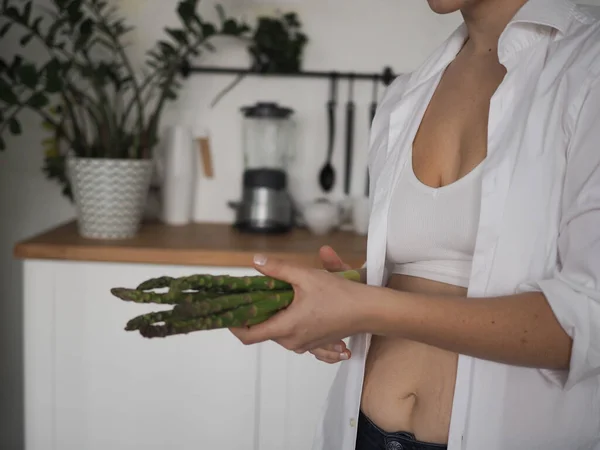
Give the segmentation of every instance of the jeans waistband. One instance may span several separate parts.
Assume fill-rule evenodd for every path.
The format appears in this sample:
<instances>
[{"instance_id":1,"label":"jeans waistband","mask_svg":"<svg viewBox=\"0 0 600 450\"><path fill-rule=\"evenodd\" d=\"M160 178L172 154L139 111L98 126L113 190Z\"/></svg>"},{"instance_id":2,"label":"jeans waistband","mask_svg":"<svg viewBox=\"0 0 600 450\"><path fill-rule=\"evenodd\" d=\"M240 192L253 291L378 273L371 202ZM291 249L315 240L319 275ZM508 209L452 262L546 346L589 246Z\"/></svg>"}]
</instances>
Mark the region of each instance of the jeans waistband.
<instances>
[{"instance_id":1,"label":"jeans waistband","mask_svg":"<svg viewBox=\"0 0 600 450\"><path fill-rule=\"evenodd\" d=\"M408 432L387 432L381 429L376 425L360 410L358 428L358 434L356 444L356 450L447 450L447 445L423 442L416 440L415 435Z\"/></svg>"}]
</instances>

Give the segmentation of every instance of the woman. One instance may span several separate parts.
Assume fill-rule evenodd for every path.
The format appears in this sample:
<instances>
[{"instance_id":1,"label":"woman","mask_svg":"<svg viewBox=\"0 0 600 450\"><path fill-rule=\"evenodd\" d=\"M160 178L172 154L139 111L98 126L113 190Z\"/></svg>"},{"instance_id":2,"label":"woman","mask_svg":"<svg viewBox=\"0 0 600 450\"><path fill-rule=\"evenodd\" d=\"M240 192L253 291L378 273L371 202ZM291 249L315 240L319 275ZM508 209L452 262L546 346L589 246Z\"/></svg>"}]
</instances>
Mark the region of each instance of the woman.
<instances>
[{"instance_id":1,"label":"woman","mask_svg":"<svg viewBox=\"0 0 600 450\"><path fill-rule=\"evenodd\" d=\"M294 284L295 300L289 308L257 327L231 330L245 345L272 340L297 353L309 352L329 363L343 362L333 383L314 445L315 450L440 449L461 450L600 450L600 24L568 0L428 0L437 14L461 10L465 23L415 72L400 76L388 89L374 120L369 156L372 202L365 284L347 281L336 275L257 256L256 269ZM325 267L331 271L345 268L331 248L321 252ZM348 350L341 340L350 336Z\"/></svg>"}]
</instances>

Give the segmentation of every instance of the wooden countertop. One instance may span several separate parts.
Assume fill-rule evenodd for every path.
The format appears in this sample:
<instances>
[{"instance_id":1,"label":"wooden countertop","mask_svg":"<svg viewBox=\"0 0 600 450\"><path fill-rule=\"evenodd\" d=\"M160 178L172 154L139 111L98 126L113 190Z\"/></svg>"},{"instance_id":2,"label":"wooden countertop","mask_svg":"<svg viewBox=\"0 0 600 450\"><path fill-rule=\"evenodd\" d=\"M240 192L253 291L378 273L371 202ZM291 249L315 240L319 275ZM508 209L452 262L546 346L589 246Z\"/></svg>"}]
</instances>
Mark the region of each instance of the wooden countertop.
<instances>
[{"instance_id":1,"label":"wooden countertop","mask_svg":"<svg viewBox=\"0 0 600 450\"><path fill-rule=\"evenodd\" d=\"M22 259L39 259L177 265L195 265L237 267L251 267L253 254L259 252L319 268L318 249L324 245L331 245L347 263L354 267L360 267L364 262L366 254L366 237L358 236L351 232L336 232L326 236L314 236L306 230L298 229L286 235L259 235L238 233L230 224L195 224L178 227L169 226L159 223L144 224L136 237L132 239L107 241L82 238L78 233L75 222L70 222L17 244L14 250L15 257Z\"/></svg>"}]
</instances>

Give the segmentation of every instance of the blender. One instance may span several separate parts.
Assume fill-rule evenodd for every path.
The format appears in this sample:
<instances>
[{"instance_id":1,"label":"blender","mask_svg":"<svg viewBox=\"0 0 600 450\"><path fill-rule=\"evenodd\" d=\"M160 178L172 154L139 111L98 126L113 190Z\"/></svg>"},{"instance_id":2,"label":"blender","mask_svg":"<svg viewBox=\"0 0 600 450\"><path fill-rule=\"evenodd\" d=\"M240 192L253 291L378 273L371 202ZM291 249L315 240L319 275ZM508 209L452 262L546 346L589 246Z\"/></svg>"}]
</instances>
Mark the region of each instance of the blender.
<instances>
[{"instance_id":1,"label":"blender","mask_svg":"<svg viewBox=\"0 0 600 450\"><path fill-rule=\"evenodd\" d=\"M287 168L292 154L294 125L292 120L293 110L275 103L259 102L254 105L241 108L243 115L243 147L244 165L241 202L234 204L236 212L235 228L244 232L267 233L284 233L292 229L294 213L292 200L288 192L288 179Z\"/></svg>"}]
</instances>

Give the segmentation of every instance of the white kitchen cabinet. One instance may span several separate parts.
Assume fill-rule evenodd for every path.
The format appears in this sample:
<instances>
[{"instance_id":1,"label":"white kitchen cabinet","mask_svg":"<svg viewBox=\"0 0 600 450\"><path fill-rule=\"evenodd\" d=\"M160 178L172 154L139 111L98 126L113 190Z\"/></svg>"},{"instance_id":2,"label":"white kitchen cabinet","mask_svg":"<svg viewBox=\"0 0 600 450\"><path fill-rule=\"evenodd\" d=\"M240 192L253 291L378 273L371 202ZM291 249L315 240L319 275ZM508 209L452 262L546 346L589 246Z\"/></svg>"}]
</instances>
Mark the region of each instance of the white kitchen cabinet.
<instances>
[{"instance_id":1,"label":"white kitchen cabinet","mask_svg":"<svg viewBox=\"0 0 600 450\"><path fill-rule=\"evenodd\" d=\"M26 450L134 450L138 449L209 450L306 450L310 447L320 411L337 367L321 363L309 354L297 355L269 342L255 346L244 346L225 329L159 339L146 339L135 333L124 331L124 324L133 316L162 307L123 302L109 294L112 287L133 287L145 279L162 275L180 276L195 273L246 275L256 273L249 268L186 266L26 259L24 263Z\"/></svg>"}]
</instances>

